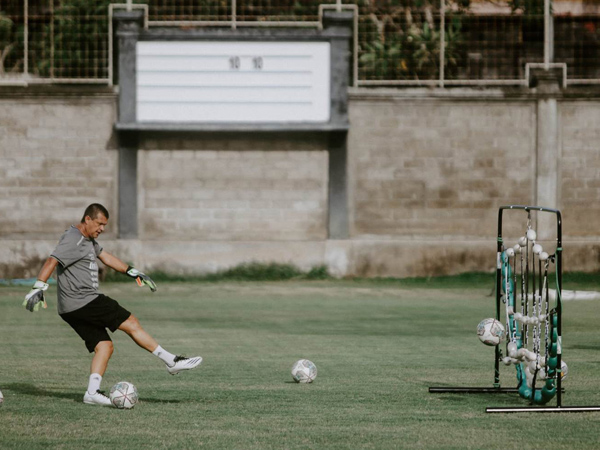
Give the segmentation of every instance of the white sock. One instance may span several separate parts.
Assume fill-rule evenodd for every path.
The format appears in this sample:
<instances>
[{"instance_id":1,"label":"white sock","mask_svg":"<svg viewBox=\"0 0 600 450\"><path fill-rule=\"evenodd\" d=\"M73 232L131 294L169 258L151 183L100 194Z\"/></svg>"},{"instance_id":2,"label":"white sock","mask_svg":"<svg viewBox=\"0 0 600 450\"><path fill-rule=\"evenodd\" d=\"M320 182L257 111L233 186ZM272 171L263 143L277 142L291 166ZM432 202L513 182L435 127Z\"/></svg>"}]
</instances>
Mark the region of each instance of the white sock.
<instances>
[{"instance_id":1,"label":"white sock","mask_svg":"<svg viewBox=\"0 0 600 450\"><path fill-rule=\"evenodd\" d=\"M152 353L160 358L166 364L170 366L174 364L175 355L172 354L165 350L159 345Z\"/></svg>"},{"instance_id":2,"label":"white sock","mask_svg":"<svg viewBox=\"0 0 600 450\"><path fill-rule=\"evenodd\" d=\"M92 373L90 376L89 380L88 389L88 393L93 394L97 392L99 390L102 379L101 375L97 373Z\"/></svg>"}]
</instances>

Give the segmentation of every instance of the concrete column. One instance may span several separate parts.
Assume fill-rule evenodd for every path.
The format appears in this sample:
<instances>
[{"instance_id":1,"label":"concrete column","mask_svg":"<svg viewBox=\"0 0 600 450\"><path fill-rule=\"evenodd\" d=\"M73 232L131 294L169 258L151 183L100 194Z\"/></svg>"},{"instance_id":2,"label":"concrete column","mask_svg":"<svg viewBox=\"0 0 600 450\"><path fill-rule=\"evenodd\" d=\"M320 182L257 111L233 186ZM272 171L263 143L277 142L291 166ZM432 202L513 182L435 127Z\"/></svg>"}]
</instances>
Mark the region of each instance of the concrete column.
<instances>
[{"instance_id":1,"label":"concrete column","mask_svg":"<svg viewBox=\"0 0 600 450\"><path fill-rule=\"evenodd\" d=\"M323 18L324 34L336 36L331 41L331 122L342 127L348 126L348 87L350 76L350 39L352 35L353 23L353 14L349 11L325 11ZM347 132L334 132L330 134L328 147L329 161L329 181L328 192L329 196L328 239L347 239L349 234L347 171Z\"/></svg>"},{"instance_id":2,"label":"concrete column","mask_svg":"<svg viewBox=\"0 0 600 450\"><path fill-rule=\"evenodd\" d=\"M537 101L536 171L536 184L535 201L536 205L550 208L559 209L559 169L558 164L560 156L559 116L557 99L560 95L562 72L558 70L547 70L541 69L532 69L530 83L534 88L539 97ZM545 239L555 236L555 218L541 213L538 218L538 238Z\"/></svg>"},{"instance_id":3,"label":"concrete column","mask_svg":"<svg viewBox=\"0 0 600 450\"><path fill-rule=\"evenodd\" d=\"M347 181L347 132L340 132L330 134L328 147L329 163L329 184L328 188L329 200L328 210L329 214L328 221L328 237L331 239L344 239L348 238L349 231Z\"/></svg>"},{"instance_id":4,"label":"concrete column","mask_svg":"<svg viewBox=\"0 0 600 450\"><path fill-rule=\"evenodd\" d=\"M120 91L118 109L118 123L136 123L136 44L143 25L143 11L137 11L119 11L115 13L114 19L117 25L118 49L118 82ZM136 239L138 235L137 175L137 162L138 138L135 132L127 133L121 132L119 136L118 203L118 234L120 239Z\"/></svg>"}]
</instances>

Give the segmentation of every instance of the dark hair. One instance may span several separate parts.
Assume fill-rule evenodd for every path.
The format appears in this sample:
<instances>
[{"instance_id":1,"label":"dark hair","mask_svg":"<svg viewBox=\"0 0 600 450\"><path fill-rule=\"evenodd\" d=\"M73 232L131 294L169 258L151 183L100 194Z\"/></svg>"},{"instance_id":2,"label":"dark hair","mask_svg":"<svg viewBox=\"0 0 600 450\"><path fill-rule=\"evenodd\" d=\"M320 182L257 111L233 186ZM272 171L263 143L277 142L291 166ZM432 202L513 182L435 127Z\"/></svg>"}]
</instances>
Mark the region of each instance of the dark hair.
<instances>
[{"instance_id":1,"label":"dark hair","mask_svg":"<svg viewBox=\"0 0 600 450\"><path fill-rule=\"evenodd\" d=\"M95 219L99 214L103 214L107 220L109 218L109 214L107 209L102 205L98 203L93 203L86 208L83 216L81 220L81 224L85 222L85 217L88 216L92 219Z\"/></svg>"}]
</instances>

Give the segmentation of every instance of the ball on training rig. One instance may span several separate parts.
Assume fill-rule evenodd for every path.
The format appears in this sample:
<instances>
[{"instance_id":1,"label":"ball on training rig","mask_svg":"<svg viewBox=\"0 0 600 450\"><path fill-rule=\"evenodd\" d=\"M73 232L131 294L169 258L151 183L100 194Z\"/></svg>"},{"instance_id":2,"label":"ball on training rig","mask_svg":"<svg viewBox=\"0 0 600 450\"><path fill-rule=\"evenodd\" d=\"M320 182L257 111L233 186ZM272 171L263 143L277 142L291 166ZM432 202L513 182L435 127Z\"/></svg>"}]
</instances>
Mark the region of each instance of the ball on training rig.
<instances>
[{"instance_id":1,"label":"ball on training rig","mask_svg":"<svg viewBox=\"0 0 600 450\"><path fill-rule=\"evenodd\" d=\"M514 342L509 342L507 345L507 350L508 354L511 359L516 358L517 352L517 344Z\"/></svg>"},{"instance_id":2,"label":"ball on training rig","mask_svg":"<svg viewBox=\"0 0 600 450\"><path fill-rule=\"evenodd\" d=\"M536 239L537 235L534 229L528 229L526 233L526 236L529 241L533 241Z\"/></svg>"},{"instance_id":3,"label":"ball on training rig","mask_svg":"<svg viewBox=\"0 0 600 450\"><path fill-rule=\"evenodd\" d=\"M541 252L539 256L539 258L541 261L545 261L549 258L549 254L546 252Z\"/></svg>"},{"instance_id":4,"label":"ball on training rig","mask_svg":"<svg viewBox=\"0 0 600 450\"><path fill-rule=\"evenodd\" d=\"M513 248L509 248L505 250L507 257L513 257L515 254L515 252Z\"/></svg>"},{"instance_id":5,"label":"ball on training rig","mask_svg":"<svg viewBox=\"0 0 600 450\"><path fill-rule=\"evenodd\" d=\"M523 247L527 246L527 237L523 236L521 237L520 237L518 241L518 245L521 247Z\"/></svg>"},{"instance_id":6,"label":"ball on training rig","mask_svg":"<svg viewBox=\"0 0 600 450\"><path fill-rule=\"evenodd\" d=\"M510 365L512 361L510 357L509 356L505 356L507 357L502 358L502 362L507 366L509 366Z\"/></svg>"},{"instance_id":7,"label":"ball on training rig","mask_svg":"<svg viewBox=\"0 0 600 450\"><path fill-rule=\"evenodd\" d=\"M564 360L561 359L561 380L563 380L567 377L568 371L569 370L567 364Z\"/></svg>"},{"instance_id":8,"label":"ball on training rig","mask_svg":"<svg viewBox=\"0 0 600 450\"><path fill-rule=\"evenodd\" d=\"M521 246L519 244L515 244L517 245L513 246L513 251L514 249L515 254L521 253Z\"/></svg>"},{"instance_id":9,"label":"ball on training rig","mask_svg":"<svg viewBox=\"0 0 600 450\"><path fill-rule=\"evenodd\" d=\"M505 335L505 331L504 327L501 322L493 318L483 319L478 325L477 328L477 334L480 341L486 345L492 346L496 346L503 341Z\"/></svg>"},{"instance_id":10,"label":"ball on training rig","mask_svg":"<svg viewBox=\"0 0 600 450\"><path fill-rule=\"evenodd\" d=\"M537 255L541 254L543 250L542 246L539 244L534 244L532 248L532 252Z\"/></svg>"}]
</instances>

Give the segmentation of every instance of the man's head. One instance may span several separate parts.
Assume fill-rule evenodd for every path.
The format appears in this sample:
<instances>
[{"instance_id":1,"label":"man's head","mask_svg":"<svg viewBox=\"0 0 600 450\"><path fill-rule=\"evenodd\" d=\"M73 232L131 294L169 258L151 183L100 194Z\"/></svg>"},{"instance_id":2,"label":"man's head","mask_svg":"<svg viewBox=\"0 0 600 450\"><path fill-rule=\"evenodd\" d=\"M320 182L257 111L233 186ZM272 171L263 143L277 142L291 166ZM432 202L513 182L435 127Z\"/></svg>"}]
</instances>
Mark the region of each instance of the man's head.
<instances>
[{"instance_id":1,"label":"man's head","mask_svg":"<svg viewBox=\"0 0 600 450\"><path fill-rule=\"evenodd\" d=\"M104 231L104 227L107 225L109 216L108 210L103 205L95 203L87 207L81 220L80 229L85 236L95 239Z\"/></svg>"}]
</instances>

